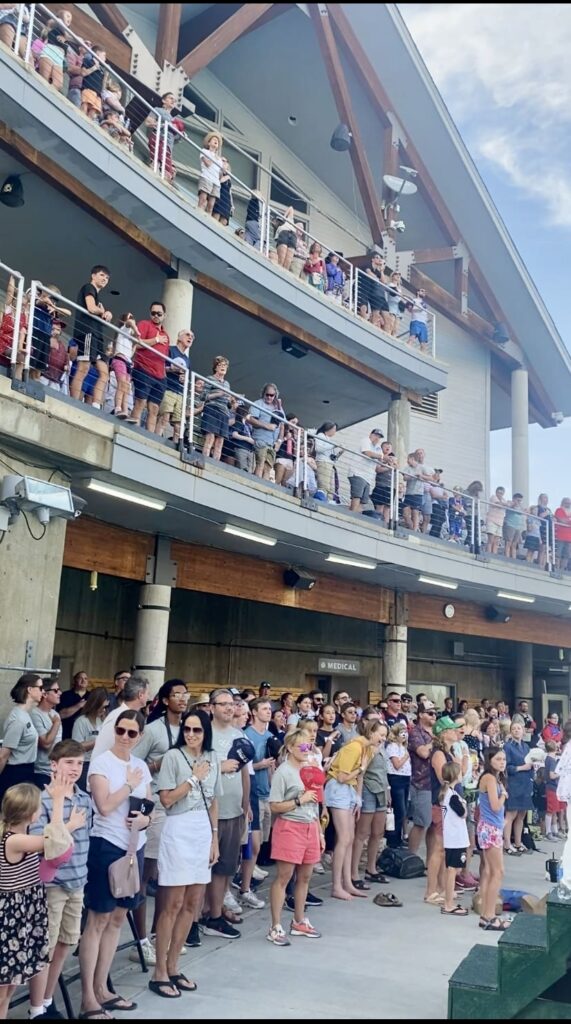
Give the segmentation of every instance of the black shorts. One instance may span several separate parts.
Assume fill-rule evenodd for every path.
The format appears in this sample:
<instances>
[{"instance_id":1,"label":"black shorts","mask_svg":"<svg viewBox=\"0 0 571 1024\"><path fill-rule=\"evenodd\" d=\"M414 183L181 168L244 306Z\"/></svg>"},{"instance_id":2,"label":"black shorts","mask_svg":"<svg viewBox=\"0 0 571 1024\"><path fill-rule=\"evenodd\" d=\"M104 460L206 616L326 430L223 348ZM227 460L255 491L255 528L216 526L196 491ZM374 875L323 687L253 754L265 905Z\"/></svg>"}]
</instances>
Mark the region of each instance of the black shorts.
<instances>
[{"instance_id":1,"label":"black shorts","mask_svg":"<svg viewBox=\"0 0 571 1024\"><path fill-rule=\"evenodd\" d=\"M445 864L446 868L465 869L467 861L466 849L445 849Z\"/></svg>"},{"instance_id":2,"label":"black shorts","mask_svg":"<svg viewBox=\"0 0 571 1024\"><path fill-rule=\"evenodd\" d=\"M109 363L109 358L106 354L107 343L101 334L89 332L84 334L77 334L69 344L77 347L77 357L83 360L88 360L94 365L100 360Z\"/></svg>"},{"instance_id":3,"label":"black shorts","mask_svg":"<svg viewBox=\"0 0 571 1024\"><path fill-rule=\"evenodd\" d=\"M527 550L535 551L539 551L540 545L540 538L535 536L528 535L525 540L524 547Z\"/></svg>"},{"instance_id":4,"label":"black shorts","mask_svg":"<svg viewBox=\"0 0 571 1024\"><path fill-rule=\"evenodd\" d=\"M405 495L403 503L403 507L408 507L415 510L421 511L423 506L424 496L411 494L412 495Z\"/></svg>"},{"instance_id":5,"label":"black shorts","mask_svg":"<svg viewBox=\"0 0 571 1024\"><path fill-rule=\"evenodd\" d=\"M133 897L127 898L116 898L110 891L108 870L110 865L125 855L126 851L120 848L101 837L91 836L87 862L88 877L85 896L86 907L96 913L106 914L111 912L117 907L132 909L140 903L142 898L140 893ZM137 856L140 878L143 877L144 846L137 852Z\"/></svg>"},{"instance_id":6,"label":"black shorts","mask_svg":"<svg viewBox=\"0 0 571 1024\"><path fill-rule=\"evenodd\" d=\"M275 238L276 246L286 245L287 247L295 250L297 243L297 235L295 231L281 231Z\"/></svg>"},{"instance_id":7,"label":"black shorts","mask_svg":"<svg viewBox=\"0 0 571 1024\"><path fill-rule=\"evenodd\" d=\"M243 814L235 818L218 820L219 860L212 866L212 873L229 877L233 877L238 868L245 819Z\"/></svg>"},{"instance_id":8,"label":"black shorts","mask_svg":"<svg viewBox=\"0 0 571 1024\"><path fill-rule=\"evenodd\" d=\"M156 378L149 374L144 370L134 367L132 371L132 376L134 395L135 399L142 399L155 404L160 405L164 395L166 386L166 380Z\"/></svg>"},{"instance_id":9,"label":"black shorts","mask_svg":"<svg viewBox=\"0 0 571 1024\"><path fill-rule=\"evenodd\" d=\"M371 498L372 501L375 506L383 506L390 507L391 499L391 490L390 486L380 485L376 485L372 493Z\"/></svg>"}]
</instances>

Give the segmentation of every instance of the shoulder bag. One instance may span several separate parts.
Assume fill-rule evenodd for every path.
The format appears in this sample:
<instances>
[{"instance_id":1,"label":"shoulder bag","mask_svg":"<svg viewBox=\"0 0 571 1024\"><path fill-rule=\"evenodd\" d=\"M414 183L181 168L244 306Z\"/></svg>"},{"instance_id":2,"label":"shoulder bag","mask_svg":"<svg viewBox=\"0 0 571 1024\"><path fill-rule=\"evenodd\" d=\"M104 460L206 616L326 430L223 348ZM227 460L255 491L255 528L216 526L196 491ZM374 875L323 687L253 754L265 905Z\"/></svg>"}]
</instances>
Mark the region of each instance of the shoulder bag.
<instances>
[{"instance_id":1,"label":"shoulder bag","mask_svg":"<svg viewBox=\"0 0 571 1024\"><path fill-rule=\"evenodd\" d=\"M120 858L110 865L108 869L109 886L113 896L118 899L132 898L140 892L140 879L137 855L137 850L139 831L131 831L128 847L125 855Z\"/></svg>"}]
</instances>

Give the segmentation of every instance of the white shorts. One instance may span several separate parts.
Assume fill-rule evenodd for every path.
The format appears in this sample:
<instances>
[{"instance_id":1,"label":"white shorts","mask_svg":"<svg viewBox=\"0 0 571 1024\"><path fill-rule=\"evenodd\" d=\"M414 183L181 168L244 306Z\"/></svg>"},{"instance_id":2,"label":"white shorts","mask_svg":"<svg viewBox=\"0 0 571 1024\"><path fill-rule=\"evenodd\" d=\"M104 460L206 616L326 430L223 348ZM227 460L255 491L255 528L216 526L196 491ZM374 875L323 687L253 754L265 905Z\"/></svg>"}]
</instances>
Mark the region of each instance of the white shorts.
<instances>
[{"instance_id":1,"label":"white shorts","mask_svg":"<svg viewBox=\"0 0 571 1024\"><path fill-rule=\"evenodd\" d=\"M211 871L209 865L212 832L208 814L205 809L167 816L161 835L158 858L158 882L160 886L185 886L197 884L208 884L211 880Z\"/></svg>"}]
</instances>

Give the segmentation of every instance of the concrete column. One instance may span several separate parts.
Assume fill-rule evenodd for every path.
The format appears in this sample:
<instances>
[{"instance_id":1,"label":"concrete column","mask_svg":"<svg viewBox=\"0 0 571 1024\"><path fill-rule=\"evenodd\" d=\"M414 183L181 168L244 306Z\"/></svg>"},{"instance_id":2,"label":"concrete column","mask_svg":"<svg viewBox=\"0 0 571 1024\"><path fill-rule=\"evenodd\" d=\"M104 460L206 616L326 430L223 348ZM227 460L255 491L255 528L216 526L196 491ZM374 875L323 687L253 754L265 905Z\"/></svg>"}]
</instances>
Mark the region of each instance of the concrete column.
<instances>
[{"instance_id":1,"label":"concrete column","mask_svg":"<svg viewBox=\"0 0 571 1024\"><path fill-rule=\"evenodd\" d=\"M402 692L406 691L407 681L407 638L408 629L406 625L386 625L385 630L385 636L383 652L383 688L385 694L391 690Z\"/></svg>"},{"instance_id":2,"label":"concrete column","mask_svg":"<svg viewBox=\"0 0 571 1024\"><path fill-rule=\"evenodd\" d=\"M514 705L511 710L512 714L518 710L519 701L524 700L528 701L529 707L529 713L540 726L542 718L541 711L541 702L534 702L533 671L533 643L516 643L515 648L515 655L514 662L515 672Z\"/></svg>"},{"instance_id":3,"label":"concrete column","mask_svg":"<svg viewBox=\"0 0 571 1024\"><path fill-rule=\"evenodd\" d=\"M170 613L171 587L166 585L150 584L141 587L136 626L134 648L134 671L148 678L152 696L156 693L164 681Z\"/></svg>"},{"instance_id":4,"label":"concrete column","mask_svg":"<svg viewBox=\"0 0 571 1024\"><path fill-rule=\"evenodd\" d=\"M193 292L193 283L180 276L175 278L167 278L164 285L162 299L166 309L164 325L173 345L180 330L190 328L192 320Z\"/></svg>"},{"instance_id":5,"label":"concrete column","mask_svg":"<svg viewBox=\"0 0 571 1024\"><path fill-rule=\"evenodd\" d=\"M406 464L410 441L410 403L407 397L397 396L391 399L388 414L388 434L387 439L391 442L401 470Z\"/></svg>"},{"instance_id":6,"label":"concrete column","mask_svg":"<svg viewBox=\"0 0 571 1024\"><path fill-rule=\"evenodd\" d=\"M24 670L45 670L51 668L57 619L66 524L62 518L51 519L42 537L43 528L33 514L28 511L27 515L31 530L39 540L31 540L24 518L21 514L4 534L0 548L0 667L0 721L5 718L12 706L8 693ZM16 474L48 479L49 471L20 463L10 454L10 463ZM4 466L0 465L0 480L10 474ZM53 482L67 486L67 480L56 475Z\"/></svg>"},{"instance_id":7,"label":"concrete column","mask_svg":"<svg viewBox=\"0 0 571 1024\"><path fill-rule=\"evenodd\" d=\"M512 493L519 492L523 494L526 504L529 499L529 449L528 432L529 418L528 395L528 375L527 370L520 368L513 371L511 375L511 411L512 433Z\"/></svg>"}]
</instances>

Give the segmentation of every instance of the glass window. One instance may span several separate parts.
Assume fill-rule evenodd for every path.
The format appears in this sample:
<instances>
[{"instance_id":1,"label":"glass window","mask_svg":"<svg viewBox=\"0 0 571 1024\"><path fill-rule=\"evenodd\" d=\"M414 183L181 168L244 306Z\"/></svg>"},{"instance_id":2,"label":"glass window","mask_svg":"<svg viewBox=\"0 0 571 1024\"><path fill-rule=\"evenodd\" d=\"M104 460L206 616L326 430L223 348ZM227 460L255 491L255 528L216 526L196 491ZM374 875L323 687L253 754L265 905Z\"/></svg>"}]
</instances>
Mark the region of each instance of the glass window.
<instances>
[{"instance_id":1,"label":"glass window","mask_svg":"<svg viewBox=\"0 0 571 1024\"><path fill-rule=\"evenodd\" d=\"M272 175L270 197L270 202L279 204L285 207L293 206L296 212L308 214L308 203L280 171L276 167Z\"/></svg>"},{"instance_id":2,"label":"glass window","mask_svg":"<svg viewBox=\"0 0 571 1024\"><path fill-rule=\"evenodd\" d=\"M219 122L219 111L199 94L191 85L186 85L184 91L184 95L195 107L195 111L198 116L215 124Z\"/></svg>"}]
</instances>

